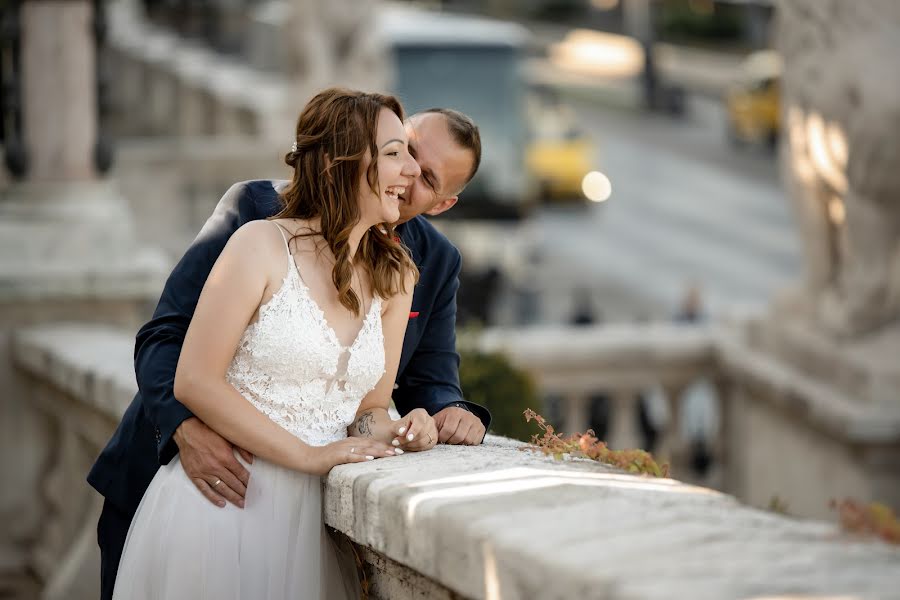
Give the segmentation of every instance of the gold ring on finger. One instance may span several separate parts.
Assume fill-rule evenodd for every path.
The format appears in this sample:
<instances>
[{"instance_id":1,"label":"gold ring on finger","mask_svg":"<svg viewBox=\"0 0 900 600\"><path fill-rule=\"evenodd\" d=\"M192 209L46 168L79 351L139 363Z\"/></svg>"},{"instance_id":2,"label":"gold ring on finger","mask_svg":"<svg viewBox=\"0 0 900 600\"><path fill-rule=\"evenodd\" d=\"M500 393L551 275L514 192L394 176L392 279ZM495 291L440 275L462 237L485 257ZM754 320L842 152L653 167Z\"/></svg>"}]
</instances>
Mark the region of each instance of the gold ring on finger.
<instances>
[{"instance_id":1,"label":"gold ring on finger","mask_svg":"<svg viewBox=\"0 0 900 600\"><path fill-rule=\"evenodd\" d=\"M215 483L214 483L212 487L215 489L218 485L222 482L221 479L217 479Z\"/></svg>"},{"instance_id":2,"label":"gold ring on finger","mask_svg":"<svg viewBox=\"0 0 900 600\"><path fill-rule=\"evenodd\" d=\"M355 453L355 447L351 447L350 452L351 454Z\"/></svg>"}]
</instances>

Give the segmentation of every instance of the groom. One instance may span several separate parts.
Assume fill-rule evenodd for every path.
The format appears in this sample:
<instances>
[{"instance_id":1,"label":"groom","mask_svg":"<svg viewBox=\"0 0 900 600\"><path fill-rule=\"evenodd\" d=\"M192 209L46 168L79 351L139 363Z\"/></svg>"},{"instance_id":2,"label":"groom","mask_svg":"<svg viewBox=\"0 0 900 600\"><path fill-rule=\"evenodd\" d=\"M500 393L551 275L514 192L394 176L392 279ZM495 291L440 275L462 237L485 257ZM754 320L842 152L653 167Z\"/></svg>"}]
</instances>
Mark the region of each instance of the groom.
<instances>
[{"instance_id":1,"label":"groom","mask_svg":"<svg viewBox=\"0 0 900 600\"><path fill-rule=\"evenodd\" d=\"M235 184L230 188L170 276L152 319L136 334L135 369L139 390L112 438L91 469L87 481L106 498L98 526L98 540L101 550L101 598L111 598L117 569L130 523L143 495L160 465L168 464L178 452L185 472L207 499L221 507L227 501L241 507L250 474L234 456L234 449L253 459L207 427L173 396L173 385L179 353L202 288L213 265L232 233L246 222L271 216L279 209L277 192L289 182L260 180ZM477 171L482 153L478 129L469 117L449 109L433 109L411 116L405 124L409 138L409 149L422 172L401 198L399 234L421 271L407 325L393 399L401 415L421 406L433 415L436 428L406 445L407 450L425 450L437 443L480 444L491 419L487 409L463 399L458 378L459 358L455 350L456 294L461 263L459 251L420 214L437 215L455 206L458 195Z\"/></svg>"}]
</instances>

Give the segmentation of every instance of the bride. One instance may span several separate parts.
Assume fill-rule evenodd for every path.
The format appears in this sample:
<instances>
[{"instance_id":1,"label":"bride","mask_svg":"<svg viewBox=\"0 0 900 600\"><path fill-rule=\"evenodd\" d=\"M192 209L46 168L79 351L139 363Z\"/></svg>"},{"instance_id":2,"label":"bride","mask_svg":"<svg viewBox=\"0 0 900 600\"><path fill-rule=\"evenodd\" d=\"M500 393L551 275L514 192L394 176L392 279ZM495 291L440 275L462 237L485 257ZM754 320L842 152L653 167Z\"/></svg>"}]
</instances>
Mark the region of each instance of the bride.
<instances>
[{"instance_id":1,"label":"bride","mask_svg":"<svg viewBox=\"0 0 900 600\"><path fill-rule=\"evenodd\" d=\"M297 124L295 145L285 160L294 170L292 183L281 196L282 210L270 220L248 222L232 236L205 283L180 356L174 383L176 398L219 434L254 455L244 509L228 504L221 508L212 505L186 475L177 457L159 470L142 500L130 528L115 585L115 599L280 599L360 597L354 567L338 554L325 530L321 510L321 477L336 465L392 456L402 452L389 444L399 434L411 439L432 419L421 408L394 422L387 413L418 271L390 225L399 219L398 197L420 172L408 149L401 105L394 97L332 88L319 93L304 107ZM348 437L348 426L363 412L370 412L364 437Z\"/></svg>"}]
</instances>

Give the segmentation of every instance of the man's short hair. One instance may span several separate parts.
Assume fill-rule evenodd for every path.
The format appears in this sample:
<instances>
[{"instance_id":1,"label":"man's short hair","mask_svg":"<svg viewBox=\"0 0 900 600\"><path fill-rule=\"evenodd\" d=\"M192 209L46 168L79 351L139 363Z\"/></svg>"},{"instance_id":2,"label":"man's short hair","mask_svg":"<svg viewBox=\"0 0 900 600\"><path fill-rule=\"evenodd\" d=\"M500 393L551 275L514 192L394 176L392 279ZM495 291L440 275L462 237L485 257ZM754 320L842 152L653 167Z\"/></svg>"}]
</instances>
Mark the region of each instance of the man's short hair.
<instances>
[{"instance_id":1,"label":"man's short hair","mask_svg":"<svg viewBox=\"0 0 900 600\"><path fill-rule=\"evenodd\" d=\"M462 147L472 152L473 156L473 164L465 183L471 181L480 166L481 156L481 142L479 129L471 118L461 112L447 108L429 108L416 114L438 113L446 118L449 130L455 141Z\"/></svg>"}]
</instances>

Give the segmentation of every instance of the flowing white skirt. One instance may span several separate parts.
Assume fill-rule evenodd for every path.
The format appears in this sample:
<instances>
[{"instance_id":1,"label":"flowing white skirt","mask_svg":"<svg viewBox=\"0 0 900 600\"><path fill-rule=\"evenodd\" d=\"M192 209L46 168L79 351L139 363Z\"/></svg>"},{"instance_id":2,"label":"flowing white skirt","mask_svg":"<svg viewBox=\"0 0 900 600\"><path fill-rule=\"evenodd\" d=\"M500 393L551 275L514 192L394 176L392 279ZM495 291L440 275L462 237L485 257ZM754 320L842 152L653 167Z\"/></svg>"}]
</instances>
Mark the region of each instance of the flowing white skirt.
<instances>
[{"instance_id":1,"label":"flowing white skirt","mask_svg":"<svg viewBox=\"0 0 900 600\"><path fill-rule=\"evenodd\" d=\"M292 471L257 458L248 468L251 473L243 510L228 503L222 509L210 503L188 478L177 457L160 469L143 497L129 530L115 585L114 600L284 600L361 598L353 556L345 549L339 549L328 533L323 522L321 500L322 482L320 477Z\"/></svg>"}]
</instances>

